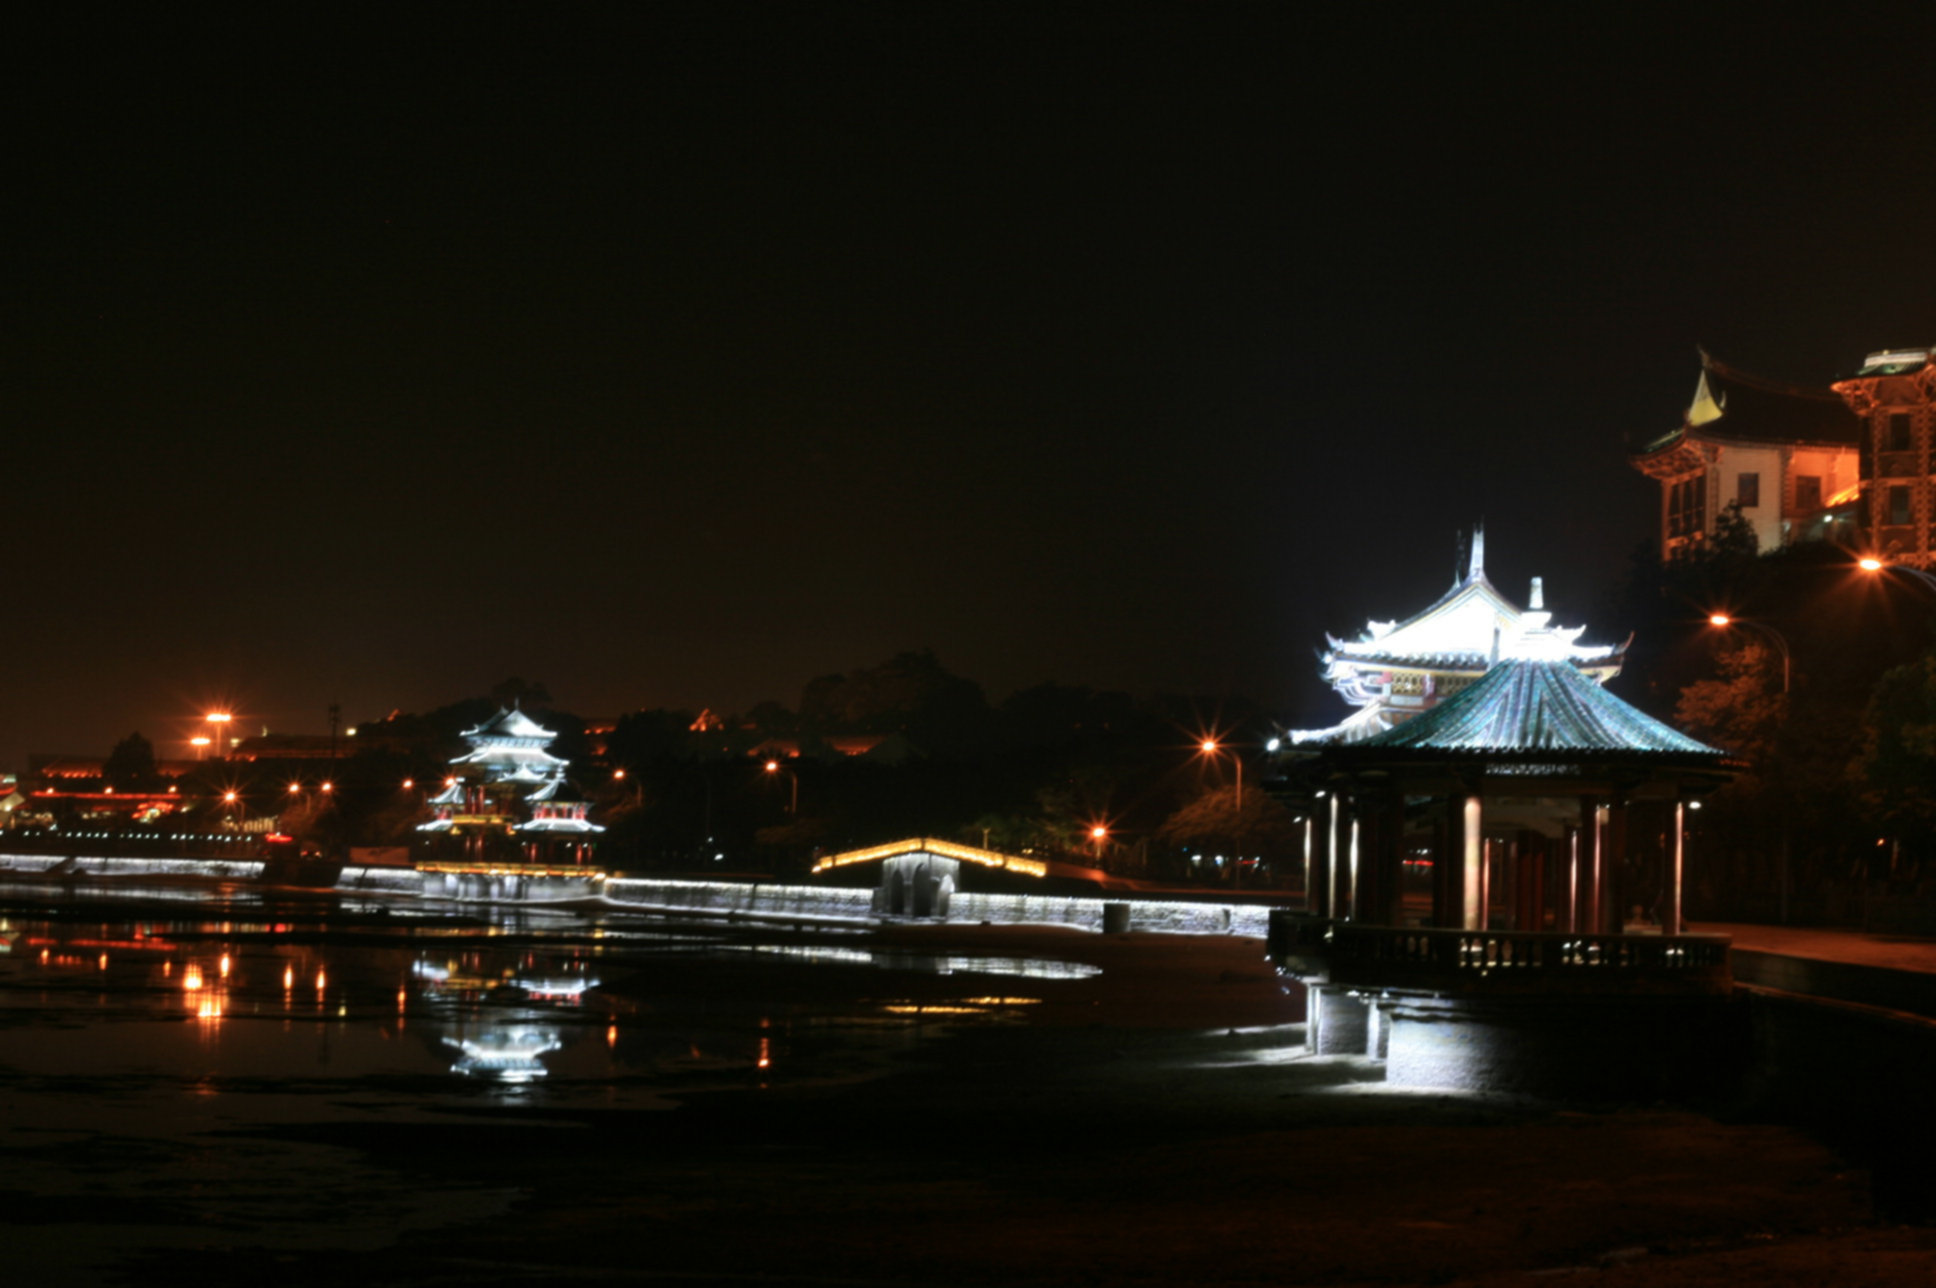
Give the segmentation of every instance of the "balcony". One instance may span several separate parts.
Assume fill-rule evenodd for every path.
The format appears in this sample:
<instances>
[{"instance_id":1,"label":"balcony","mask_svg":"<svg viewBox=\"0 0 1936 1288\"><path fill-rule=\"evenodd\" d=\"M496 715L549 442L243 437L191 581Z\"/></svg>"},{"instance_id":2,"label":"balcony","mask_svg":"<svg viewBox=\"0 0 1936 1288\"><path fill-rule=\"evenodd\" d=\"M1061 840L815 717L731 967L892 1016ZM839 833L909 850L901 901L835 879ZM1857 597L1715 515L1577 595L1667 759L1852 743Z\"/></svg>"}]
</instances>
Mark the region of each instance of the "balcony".
<instances>
[{"instance_id":1,"label":"balcony","mask_svg":"<svg viewBox=\"0 0 1936 1288\"><path fill-rule=\"evenodd\" d=\"M1450 996L1576 993L1581 994L1724 993L1732 986L1728 962L1729 938L1715 935L1601 934L1390 927L1332 921L1286 910L1272 911L1268 953L1281 969L1307 982L1357 990L1406 992Z\"/></svg>"}]
</instances>

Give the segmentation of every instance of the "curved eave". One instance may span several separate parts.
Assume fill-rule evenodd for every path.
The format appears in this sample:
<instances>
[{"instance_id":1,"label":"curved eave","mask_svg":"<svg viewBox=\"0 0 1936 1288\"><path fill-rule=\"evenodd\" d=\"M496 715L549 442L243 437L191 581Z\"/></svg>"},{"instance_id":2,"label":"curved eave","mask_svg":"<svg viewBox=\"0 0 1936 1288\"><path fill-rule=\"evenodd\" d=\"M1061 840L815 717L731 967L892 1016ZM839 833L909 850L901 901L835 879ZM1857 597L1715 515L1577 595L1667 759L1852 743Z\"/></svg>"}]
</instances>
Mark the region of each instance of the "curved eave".
<instances>
[{"instance_id":1,"label":"curved eave","mask_svg":"<svg viewBox=\"0 0 1936 1288\"><path fill-rule=\"evenodd\" d=\"M1664 751L1474 748L1456 751L1432 748L1400 748L1359 744L1333 744L1319 748L1317 769L1335 776L1358 777L1367 775L1430 776L1484 783L1493 788L1544 785L1563 789L1587 783L1597 783L1628 790L1644 783L1669 781L1684 787L1717 788L1747 768L1744 763L1728 755Z\"/></svg>"}]
</instances>

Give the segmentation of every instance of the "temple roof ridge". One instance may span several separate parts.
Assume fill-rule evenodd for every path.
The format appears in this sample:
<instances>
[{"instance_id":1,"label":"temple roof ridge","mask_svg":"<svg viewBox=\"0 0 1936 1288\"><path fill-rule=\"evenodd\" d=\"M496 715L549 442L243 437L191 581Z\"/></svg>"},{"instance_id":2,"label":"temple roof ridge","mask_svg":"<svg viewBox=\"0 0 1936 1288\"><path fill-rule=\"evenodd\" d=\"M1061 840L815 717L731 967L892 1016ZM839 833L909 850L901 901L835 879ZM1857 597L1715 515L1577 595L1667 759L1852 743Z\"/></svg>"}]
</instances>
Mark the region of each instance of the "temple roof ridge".
<instances>
[{"instance_id":1,"label":"temple roof ridge","mask_svg":"<svg viewBox=\"0 0 1936 1288\"><path fill-rule=\"evenodd\" d=\"M1703 384L1710 373L1731 384L1750 387L1763 392L1833 402L1836 397L1827 384L1816 386L1779 380L1746 371L1716 358L1704 347L1696 346L1701 360Z\"/></svg>"},{"instance_id":2,"label":"temple roof ridge","mask_svg":"<svg viewBox=\"0 0 1936 1288\"><path fill-rule=\"evenodd\" d=\"M463 732L461 736L466 739L479 738L538 738L548 740L556 737L556 733L541 726L522 712L515 702L511 708L500 707L496 715L474 727Z\"/></svg>"}]
</instances>

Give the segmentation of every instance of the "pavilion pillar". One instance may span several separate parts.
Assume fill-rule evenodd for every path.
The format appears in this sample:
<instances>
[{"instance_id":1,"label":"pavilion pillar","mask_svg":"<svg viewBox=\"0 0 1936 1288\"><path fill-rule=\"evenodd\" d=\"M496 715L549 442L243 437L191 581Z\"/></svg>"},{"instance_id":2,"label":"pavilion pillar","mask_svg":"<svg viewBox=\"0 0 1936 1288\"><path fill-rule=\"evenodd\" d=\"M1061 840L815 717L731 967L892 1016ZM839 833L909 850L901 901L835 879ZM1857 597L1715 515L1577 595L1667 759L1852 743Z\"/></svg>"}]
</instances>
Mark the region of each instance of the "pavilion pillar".
<instances>
[{"instance_id":1,"label":"pavilion pillar","mask_svg":"<svg viewBox=\"0 0 1936 1288\"><path fill-rule=\"evenodd\" d=\"M1561 860L1564 866L1556 928L1569 933L1578 933L1578 905L1581 853L1581 828L1576 824L1565 827Z\"/></svg>"},{"instance_id":2,"label":"pavilion pillar","mask_svg":"<svg viewBox=\"0 0 1936 1288\"><path fill-rule=\"evenodd\" d=\"M1453 819L1461 799L1455 796L1447 803L1440 804L1433 811L1430 853L1432 857L1432 914L1430 924L1436 928L1457 928L1462 922L1457 883L1455 879L1455 848L1453 840Z\"/></svg>"},{"instance_id":3,"label":"pavilion pillar","mask_svg":"<svg viewBox=\"0 0 1936 1288\"><path fill-rule=\"evenodd\" d=\"M1335 919L1340 915L1339 846L1339 816L1342 805L1340 793L1334 790L1327 795L1327 818L1325 856L1325 895L1324 916Z\"/></svg>"},{"instance_id":4,"label":"pavilion pillar","mask_svg":"<svg viewBox=\"0 0 1936 1288\"><path fill-rule=\"evenodd\" d=\"M1664 934L1677 935L1683 933L1683 890L1685 847L1685 821L1686 803L1678 798L1674 803L1670 844L1667 902L1663 928Z\"/></svg>"},{"instance_id":5,"label":"pavilion pillar","mask_svg":"<svg viewBox=\"0 0 1936 1288\"><path fill-rule=\"evenodd\" d=\"M1315 863L1312 909L1317 915L1328 917L1330 913L1330 822L1332 806L1332 792L1321 793L1315 807L1315 841L1314 845Z\"/></svg>"},{"instance_id":6,"label":"pavilion pillar","mask_svg":"<svg viewBox=\"0 0 1936 1288\"><path fill-rule=\"evenodd\" d=\"M1624 927L1625 912L1623 901L1622 871L1626 857L1629 807L1624 793L1616 793L1605 808L1606 816L1604 852L1600 866L1600 929L1602 933L1620 934Z\"/></svg>"},{"instance_id":7,"label":"pavilion pillar","mask_svg":"<svg viewBox=\"0 0 1936 1288\"><path fill-rule=\"evenodd\" d=\"M1360 812L1354 799L1349 826L1349 836L1347 856L1348 894L1346 905L1346 916L1353 920L1363 920L1361 901L1361 836L1362 832Z\"/></svg>"},{"instance_id":8,"label":"pavilion pillar","mask_svg":"<svg viewBox=\"0 0 1936 1288\"><path fill-rule=\"evenodd\" d=\"M1403 794L1394 785L1383 798L1375 815L1373 857L1369 867L1372 883L1366 907L1366 919L1374 924L1397 925L1403 921L1404 827Z\"/></svg>"},{"instance_id":9,"label":"pavilion pillar","mask_svg":"<svg viewBox=\"0 0 1936 1288\"><path fill-rule=\"evenodd\" d=\"M1485 929L1484 882L1486 856L1483 841L1482 816L1482 801L1478 792L1468 792L1463 799L1461 809L1462 858L1461 927L1468 930L1481 930Z\"/></svg>"},{"instance_id":10,"label":"pavilion pillar","mask_svg":"<svg viewBox=\"0 0 1936 1288\"><path fill-rule=\"evenodd\" d=\"M1315 914L1320 910L1314 883L1314 842L1317 812L1322 808L1321 802L1314 802L1311 810L1307 812L1304 822L1303 851L1303 885L1304 909L1307 914Z\"/></svg>"},{"instance_id":11,"label":"pavilion pillar","mask_svg":"<svg viewBox=\"0 0 1936 1288\"><path fill-rule=\"evenodd\" d=\"M1592 798L1583 796L1581 804L1582 820L1581 855L1576 920L1579 933L1594 934L1601 931L1602 868L1605 861L1606 808Z\"/></svg>"}]
</instances>

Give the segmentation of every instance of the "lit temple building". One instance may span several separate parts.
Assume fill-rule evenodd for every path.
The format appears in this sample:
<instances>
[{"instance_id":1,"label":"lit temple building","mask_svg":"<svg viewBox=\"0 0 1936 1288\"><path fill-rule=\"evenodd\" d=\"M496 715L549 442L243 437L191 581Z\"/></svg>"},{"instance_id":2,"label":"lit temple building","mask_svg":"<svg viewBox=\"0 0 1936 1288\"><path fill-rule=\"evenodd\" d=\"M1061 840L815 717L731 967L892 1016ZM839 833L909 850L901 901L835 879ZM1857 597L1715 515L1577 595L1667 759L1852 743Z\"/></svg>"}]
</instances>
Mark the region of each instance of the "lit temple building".
<instances>
[{"instance_id":1,"label":"lit temple building","mask_svg":"<svg viewBox=\"0 0 1936 1288\"><path fill-rule=\"evenodd\" d=\"M1475 530L1467 572L1443 597L1421 612L1401 622L1372 621L1358 639L1347 642L1331 636L1323 660L1323 678L1359 711L1332 728L1290 732L1293 744L1352 743L1380 734L1430 709L1482 677L1497 659L1530 650L1569 661L1600 684L1619 673L1626 645L1593 646L1576 643L1585 627L1555 628L1544 606L1541 579L1532 580L1529 607L1522 610L1494 587L1484 573L1484 530Z\"/></svg>"},{"instance_id":2,"label":"lit temple building","mask_svg":"<svg viewBox=\"0 0 1936 1288\"><path fill-rule=\"evenodd\" d=\"M1736 503L1764 552L1796 541L1830 536L1854 522L1861 487L1860 450L1864 424L1834 389L1808 387L1769 380L1733 369L1702 351L1700 379L1680 425L1641 444L1630 456L1631 464L1660 484L1659 542L1662 555L1669 558L1706 538L1723 508Z\"/></svg>"},{"instance_id":3,"label":"lit temple building","mask_svg":"<svg viewBox=\"0 0 1936 1288\"><path fill-rule=\"evenodd\" d=\"M567 762L550 754L546 749L557 734L540 726L515 707L500 710L495 717L461 734L471 748L469 752L453 761L453 766L481 773L489 782L532 784L546 782L565 769Z\"/></svg>"},{"instance_id":4,"label":"lit temple building","mask_svg":"<svg viewBox=\"0 0 1936 1288\"><path fill-rule=\"evenodd\" d=\"M440 793L426 801L433 815L416 830L455 848L470 861L517 855L530 862L588 862L593 839L606 829L587 820L590 805L564 777L568 762L549 753L548 746L556 736L514 707L461 734L471 749L451 762L453 773Z\"/></svg>"},{"instance_id":5,"label":"lit temple building","mask_svg":"<svg viewBox=\"0 0 1936 1288\"><path fill-rule=\"evenodd\" d=\"M1936 524L1936 499L1931 498L1936 476L1932 455L1936 433L1936 350L1921 348L1871 353L1855 376L1832 386L1864 432L1864 472L1869 484L1862 520L1875 553L1926 568L1936 559L1936 541L1932 541L1932 526Z\"/></svg>"},{"instance_id":6,"label":"lit temple building","mask_svg":"<svg viewBox=\"0 0 1936 1288\"><path fill-rule=\"evenodd\" d=\"M555 858L567 858L576 864L588 861L593 838L606 829L588 820L590 802L560 773L525 798L532 818L515 829L525 844L527 858L533 862Z\"/></svg>"}]
</instances>

